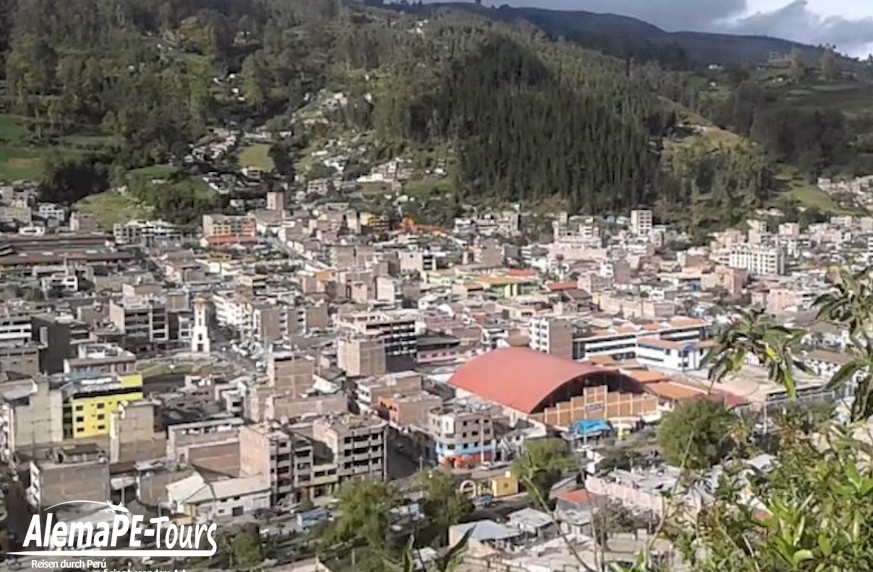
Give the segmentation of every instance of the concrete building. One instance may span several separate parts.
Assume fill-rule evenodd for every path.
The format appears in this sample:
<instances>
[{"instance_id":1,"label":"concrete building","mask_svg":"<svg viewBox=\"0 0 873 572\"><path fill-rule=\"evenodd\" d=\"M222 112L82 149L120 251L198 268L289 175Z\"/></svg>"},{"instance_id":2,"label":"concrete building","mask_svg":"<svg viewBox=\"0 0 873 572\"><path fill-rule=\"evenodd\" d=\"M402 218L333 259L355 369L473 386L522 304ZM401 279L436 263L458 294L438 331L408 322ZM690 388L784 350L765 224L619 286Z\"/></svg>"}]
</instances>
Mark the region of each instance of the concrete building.
<instances>
[{"instance_id":1,"label":"concrete building","mask_svg":"<svg viewBox=\"0 0 873 572\"><path fill-rule=\"evenodd\" d=\"M64 401L63 409L64 429L64 437L77 439L109 435L109 418L122 404L143 399L143 378L141 374L120 375L114 374L97 374L86 373L55 376L51 381L52 385L61 389Z\"/></svg>"},{"instance_id":2,"label":"concrete building","mask_svg":"<svg viewBox=\"0 0 873 572\"><path fill-rule=\"evenodd\" d=\"M167 426L167 444L166 457L177 463L201 467L224 474L238 474L240 461L239 440L239 429L246 422L240 417L219 417L212 419L176 424Z\"/></svg>"},{"instance_id":3,"label":"concrete building","mask_svg":"<svg viewBox=\"0 0 873 572\"><path fill-rule=\"evenodd\" d=\"M0 374L5 373L15 373L28 376L35 376L39 374L40 370L40 353L42 346L35 342L28 342L20 345L0 346Z\"/></svg>"},{"instance_id":4,"label":"concrete building","mask_svg":"<svg viewBox=\"0 0 873 572\"><path fill-rule=\"evenodd\" d=\"M93 446L72 446L55 449L50 460L31 460L30 465L30 483L26 491L27 500L31 507L38 510L71 500L104 500L110 498L110 480L108 459L104 452Z\"/></svg>"},{"instance_id":5,"label":"concrete building","mask_svg":"<svg viewBox=\"0 0 873 572\"><path fill-rule=\"evenodd\" d=\"M271 191L267 193L267 210L277 211L281 212L285 210L286 197L284 191Z\"/></svg>"},{"instance_id":6,"label":"concrete building","mask_svg":"<svg viewBox=\"0 0 873 572\"><path fill-rule=\"evenodd\" d=\"M167 449L167 438L162 426L160 414L160 404L154 401L145 400L121 404L109 418L109 458L111 463L151 460L165 458Z\"/></svg>"},{"instance_id":7,"label":"concrete building","mask_svg":"<svg viewBox=\"0 0 873 572\"><path fill-rule=\"evenodd\" d=\"M415 363L417 331L417 324L416 315L401 311L394 312L358 312L344 315L340 318L339 325L342 331L371 339L380 339L384 345L386 367L388 371L404 371L412 368Z\"/></svg>"},{"instance_id":8,"label":"concrete building","mask_svg":"<svg viewBox=\"0 0 873 572\"><path fill-rule=\"evenodd\" d=\"M49 374L61 373L65 371L64 361L69 358L74 358L78 356L78 346L92 342L90 329L84 321L79 320L68 314L37 314L32 318L33 338L43 346L40 355L40 371Z\"/></svg>"},{"instance_id":9,"label":"concrete building","mask_svg":"<svg viewBox=\"0 0 873 572\"><path fill-rule=\"evenodd\" d=\"M653 214L651 210L631 210L631 229L634 234L640 236L647 236L651 233L653 226Z\"/></svg>"},{"instance_id":10,"label":"concrete building","mask_svg":"<svg viewBox=\"0 0 873 572\"><path fill-rule=\"evenodd\" d=\"M312 444L309 440L287 428L276 425L259 424L246 426L240 429L240 475L245 476L268 475L271 489L271 505L276 506L290 502L297 502L305 498L310 498L309 490L313 485L315 463Z\"/></svg>"},{"instance_id":11,"label":"concrete building","mask_svg":"<svg viewBox=\"0 0 873 572\"><path fill-rule=\"evenodd\" d=\"M381 339L375 338L366 339L357 336L356 338L340 338L337 342L337 359L338 367L351 377L384 375L387 371L385 344Z\"/></svg>"},{"instance_id":12,"label":"concrete building","mask_svg":"<svg viewBox=\"0 0 873 572\"><path fill-rule=\"evenodd\" d=\"M151 348L167 347L170 341L169 320L166 302L161 297L126 296L119 300L110 300L109 318L118 331L124 335L124 344L126 348L136 352Z\"/></svg>"},{"instance_id":13,"label":"concrete building","mask_svg":"<svg viewBox=\"0 0 873 572\"><path fill-rule=\"evenodd\" d=\"M268 383L276 393L287 394L297 398L303 398L312 391L315 381L315 361L309 356L292 352L271 352L267 358L267 369Z\"/></svg>"},{"instance_id":14,"label":"concrete building","mask_svg":"<svg viewBox=\"0 0 873 572\"><path fill-rule=\"evenodd\" d=\"M79 344L76 348L77 357L64 359L64 374L106 374L127 375L135 373L136 355L114 344L104 344L92 343L90 344Z\"/></svg>"},{"instance_id":15,"label":"concrete building","mask_svg":"<svg viewBox=\"0 0 873 572\"><path fill-rule=\"evenodd\" d=\"M448 404L429 413L427 431L433 443L432 458L440 465L459 468L474 466L495 460L497 445L491 413L487 408L468 407L462 404Z\"/></svg>"},{"instance_id":16,"label":"concrete building","mask_svg":"<svg viewBox=\"0 0 873 572\"><path fill-rule=\"evenodd\" d=\"M60 390L52 388L47 379L43 378L34 379L24 378L16 380L7 380L0 384L0 460L8 462L18 453L33 455L37 451L61 443L64 437L63 426L63 397Z\"/></svg>"},{"instance_id":17,"label":"concrete building","mask_svg":"<svg viewBox=\"0 0 873 572\"><path fill-rule=\"evenodd\" d=\"M254 218L247 215L233 215L207 214L202 217L202 234L207 243L218 246L229 244L256 242L256 222Z\"/></svg>"},{"instance_id":18,"label":"concrete building","mask_svg":"<svg viewBox=\"0 0 873 572\"><path fill-rule=\"evenodd\" d=\"M185 238L181 227L162 220L150 220L144 221L132 220L122 223L116 223L113 227L113 237L116 245L133 245L151 247L164 242L177 242Z\"/></svg>"},{"instance_id":19,"label":"concrete building","mask_svg":"<svg viewBox=\"0 0 873 572\"><path fill-rule=\"evenodd\" d=\"M317 419L313 422L312 431L315 440L325 444L332 454L332 462L336 464L339 483L352 479L367 478L385 479L387 475L387 423L379 419L347 415L338 417Z\"/></svg>"},{"instance_id":20,"label":"concrete building","mask_svg":"<svg viewBox=\"0 0 873 572\"><path fill-rule=\"evenodd\" d=\"M574 330L572 323L567 320L555 318L540 318L531 320L530 325L530 348L545 353L550 353L561 357L572 358Z\"/></svg>"},{"instance_id":21,"label":"concrete building","mask_svg":"<svg viewBox=\"0 0 873 572\"><path fill-rule=\"evenodd\" d=\"M423 388L423 378L421 374L413 371L396 373L358 381L355 386L354 396L359 408L363 411L369 411L378 409L379 400L384 397L395 396L405 396L414 395L421 392Z\"/></svg>"},{"instance_id":22,"label":"concrete building","mask_svg":"<svg viewBox=\"0 0 873 572\"><path fill-rule=\"evenodd\" d=\"M269 509L271 489L266 475L261 475L235 478L231 477L208 479L200 472L195 471L192 475L170 484L166 485L167 504L174 513L184 514L198 522L209 522L222 517L236 517L253 514L260 509Z\"/></svg>"},{"instance_id":23,"label":"concrete building","mask_svg":"<svg viewBox=\"0 0 873 572\"><path fill-rule=\"evenodd\" d=\"M733 246L729 254L728 263L730 267L746 270L752 275L784 275L786 271L786 263L784 251L780 246L755 246L743 244Z\"/></svg>"},{"instance_id":24,"label":"concrete building","mask_svg":"<svg viewBox=\"0 0 873 572\"><path fill-rule=\"evenodd\" d=\"M436 395L423 391L408 395L390 395L380 397L376 408L382 417L388 421L390 426L402 430L413 428L424 428L427 424L429 412L442 405L443 399Z\"/></svg>"}]
</instances>

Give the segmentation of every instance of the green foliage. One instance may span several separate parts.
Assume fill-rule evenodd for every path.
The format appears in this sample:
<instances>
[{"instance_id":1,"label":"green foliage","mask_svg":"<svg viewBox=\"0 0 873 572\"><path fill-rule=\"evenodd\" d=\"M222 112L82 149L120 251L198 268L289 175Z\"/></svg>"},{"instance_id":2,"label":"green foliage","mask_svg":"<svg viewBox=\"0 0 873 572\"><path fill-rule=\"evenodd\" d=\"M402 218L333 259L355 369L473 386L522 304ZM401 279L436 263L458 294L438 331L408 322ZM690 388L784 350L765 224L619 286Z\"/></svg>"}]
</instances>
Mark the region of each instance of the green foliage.
<instances>
[{"instance_id":1,"label":"green foliage","mask_svg":"<svg viewBox=\"0 0 873 572\"><path fill-rule=\"evenodd\" d=\"M389 510L395 506L394 493L385 482L373 480L361 480L349 483L341 489L338 496L339 504L338 508L339 516L332 522L324 536L323 541L328 546L341 543L363 544L378 551L386 546L388 534L390 529Z\"/></svg>"},{"instance_id":2,"label":"green foliage","mask_svg":"<svg viewBox=\"0 0 873 572\"><path fill-rule=\"evenodd\" d=\"M150 208L156 217L175 224L186 225L198 224L204 214L220 211L224 206L224 198L216 193L202 181L188 178L176 172L165 180L153 179L148 174L152 170L140 170L138 175L133 176L129 182L130 192L136 200Z\"/></svg>"},{"instance_id":3,"label":"green foliage","mask_svg":"<svg viewBox=\"0 0 873 572\"><path fill-rule=\"evenodd\" d=\"M109 181L108 169L104 158L93 156L88 156L77 158L62 157L57 151L52 151L45 159L45 171L40 186L40 199L44 201L71 204L91 194L103 191L108 187Z\"/></svg>"},{"instance_id":4,"label":"green foliage","mask_svg":"<svg viewBox=\"0 0 873 572\"><path fill-rule=\"evenodd\" d=\"M438 469L422 474L421 478L424 495L424 512L431 521L438 529L440 538L444 538L450 527L458 523L462 517L472 513L473 509L471 501L459 491L461 479L447 470Z\"/></svg>"},{"instance_id":5,"label":"green foliage","mask_svg":"<svg viewBox=\"0 0 873 572\"><path fill-rule=\"evenodd\" d=\"M569 471L577 468L578 463L566 441L559 438L546 438L532 441L526 444L523 454L514 461L512 469L531 494L535 495L541 504L548 501L551 488L557 482Z\"/></svg>"},{"instance_id":6,"label":"green foliage","mask_svg":"<svg viewBox=\"0 0 873 572\"><path fill-rule=\"evenodd\" d=\"M705 400L696 400L682 403L664 417L658 431L658 442L665 460L671 465L696 470L708 469L726 458L733 448L733 442L731 438L731 429L736 419L724 405L718 402Z\"/></svg>"},{"instance_id":7,"label":"green foliage","mask_svg":"<svg viewBox=\"0 0 873 572\"><path fill-rule=\"evenodd\" d=\"M238 570L250 570L255 568L260 565L264 560L264 554L260 534L260 529L257 523L248 523L235 533L231 542L231 546L234 566Z\"/></svg>"},{"instance_id":8,"label":"green foliage","mask_svg":"<svg viewBox=\"0 0 873 572\"><path fill-rule=\"evenodd\" d=\"M762 309L737 310L739 318L719 335L716 346L705 357L703 366L710 368L709 378L714 381L720 381L724 378L739 371L743 366L747 357L751 355L761 364L767 364L769 378L785 388L789 396L793 398L796 394L796 385L794 373L797 370L809 372L809 368L798 358L801 340L805 334L805 330L788 328L774 323L772 317L767 316Z\"/></svg>"}]
</instances>

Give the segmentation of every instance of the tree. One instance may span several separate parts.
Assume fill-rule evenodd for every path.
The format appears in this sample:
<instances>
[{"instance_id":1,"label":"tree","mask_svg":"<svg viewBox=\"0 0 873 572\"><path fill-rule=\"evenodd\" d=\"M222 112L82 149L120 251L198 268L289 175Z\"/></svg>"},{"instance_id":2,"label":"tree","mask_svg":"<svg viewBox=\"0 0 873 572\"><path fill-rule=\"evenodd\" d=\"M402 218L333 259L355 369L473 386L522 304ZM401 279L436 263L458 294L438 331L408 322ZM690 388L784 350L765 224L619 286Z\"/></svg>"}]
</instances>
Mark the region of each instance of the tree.
<instances>
[{"instance_id":1,"label":"tree","mask_svg":"<svg viewBox=\"0 0 873 572\"><path fill-rule=\"evenodd\" d=\"M528 490L541 504L548 501L551 488L567 472L578 467L578 463L566 441L559 438L546 438L532 441L526 445L523 454L513 463L513 471Z\"/></svg>"},{"instance_id":2,"label":"tree","mask_svg":"<svg viewBox=\"0 0 873 572\"><path fill-rule=\"evenodd\" d=\"M437 469L423 474L421 478L425 497L424 506L424 512L427 516L437 527L441 538L444 538L449 528L458 523L461 518L471 513L473 509L471 501L458 490L462 480L447 470Z\"/></svg>"},{"instance_id":3,"label":"tree","mask_svg":"<svg viewBox=\"0 0 873 572\"><path fill-rule=\"evenodd\" d=\"M838 79L841 73L837 56L835 49L831 46L824 47L820 57L820 67L822 75L827 79L831 80Z\"/></svg>"},{"instance_id":4,"label":"tree","mask_svg":"<svg viewBox=\"0 0 873 572\"><path fill-rule=\"evenodd\" d=\"M806 76L806 66L805 57L802 50L798 49L793 49L790 55L790 74L794 81L799 82Z\"/></svg>"},{"instance_id":5,"label":"tree","mask_svg":"<svg viewBox=\"0 0 873 572\"><path fill-rule=\"evenodd\" d=\"M237 570L250 570L260 565L264 560L264 553L260 533L260 529L257 523L248 523L241 528L233 537L231 543L231 547L233 555L233 562Z\"/></svg>"},{"instance_id":6,"label":"tree","mask_svg":"<svg viewBox=\"0 0 873 572\"><path fill-rule=\"evenodd\" d=\"M696 400L681 403L663 419L658 432L658 442L665 460L671 465L696 470L707 469L722 461L731 452L733 445L730 435L730 429L736 418L722 403L706 400Z\"/></svg>"},{"instance_id":7,"label":"tree","mask_svg":"<svg viewBox=\"0 0 873 572\"><path fill-rule=\"evenodd\" d=\"M364 544L373 549L380 550L385 546L390 528L389 511L396 505L393 491L386 482L368 479L348 483L339 492L338 516L323 537L329 545L348 542Z\"/></svg>"}]
</instances>

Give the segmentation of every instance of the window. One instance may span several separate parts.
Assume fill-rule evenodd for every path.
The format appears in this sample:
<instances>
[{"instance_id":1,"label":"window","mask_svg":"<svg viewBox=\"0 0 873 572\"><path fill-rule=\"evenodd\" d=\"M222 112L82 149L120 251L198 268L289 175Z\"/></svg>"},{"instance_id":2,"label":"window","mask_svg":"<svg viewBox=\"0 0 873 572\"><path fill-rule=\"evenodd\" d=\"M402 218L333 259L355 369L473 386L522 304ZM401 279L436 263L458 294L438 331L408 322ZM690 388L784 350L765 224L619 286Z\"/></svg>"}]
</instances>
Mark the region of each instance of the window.
<instances>
[{"instance_id":1,"label":"window","mask_svg":"<svg viewBox=\"0 0 873 572\"><path fill-rule=\"evenodd\" d=\"M96 407L98 408L96 409L104 409L105 407L105 403L98 403Z\"/></svg>"},{"instance_id":2,"label":"window","mask_svg":"<svg viewBox=\"0 0 873 572\"><path fill-rule=\"evenodd\" d=\"M82 416L77 416L75 419L75 420L77 423L81 423L84 422L84 417Z\"/></svg>"},{"instance_id":3,"label":"window","mask_svg":"<svg viewBox=\"0 0 873 572\"><path fill-rule=\"evenodd\" d=\"M103 431L106 429L106 425L104 424L99 424L96 429L99 431Z\"/></svg>"},{"instance_id":4,"label":"window","mask_svg":"<svg viewBox=\"0 0 873 572\"><path fill-rule=\"evenodd\" d=\"M82 405L78 405L75 407L75 411L82 411L84 410L84 406Z\"/></svg>"}]
</instances>

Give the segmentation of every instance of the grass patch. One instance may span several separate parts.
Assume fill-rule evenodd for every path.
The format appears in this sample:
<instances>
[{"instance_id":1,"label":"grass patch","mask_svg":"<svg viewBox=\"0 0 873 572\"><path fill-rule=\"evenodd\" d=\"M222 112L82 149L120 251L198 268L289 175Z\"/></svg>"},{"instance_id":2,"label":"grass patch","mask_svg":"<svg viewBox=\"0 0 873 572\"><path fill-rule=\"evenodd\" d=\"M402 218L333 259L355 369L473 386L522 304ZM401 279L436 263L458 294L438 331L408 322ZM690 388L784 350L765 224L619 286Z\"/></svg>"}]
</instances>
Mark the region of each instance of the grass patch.
<instances>
[{"instance_id":1,"label":"grass patch","mask_svg":"<svg viewBox=\"0 0 873 572\"><path fill-rule=\"evenodd\" d=\"M117 223L122 223L134 219L140 219L148 217L149 209L141 205L131 196L112 191L89 196L76 204L77 209L94 217L98 224L103 228L110 229Z\"/></svg>"},{"instance_id":2,"label":"grass patch","mask_svg":"<svg viewBox=\"0 0 873 572\"><path fill-rule=\"evenodd\" d=\"M252 169L258 169L262 171L268 172L273 170L275 166L273 160L269 155L270 145L266 144L254 144L243 147L239 154L239 163L241 167Z\"/></svg>"},{"instance_id":3,"label":"grass patch","mask_svg":"<svg viewBox=\"0 0 873 572\"><path fill-rule=\"evenodd\" d=\"M775 182L780 190L780 195L786 195L797 201L802 207L815 208L826 213L837 215L857 214L857 210L845 208L836 202L833 197L825 192L802 176L789 170L785 170L775 177Z\"/></svg>"},{"instance_id":4,"label":"grass patch","mask_svg":"<svg viewBox=\"0 0 873 572\"><path fill-rule=\"evenodd\" d=\"M440 195L454 191L455 187L454 183L449 176L439 178L427 177L423 179L407 181L404 185L404 193L412 197L423 198L427 198L433 195Z\"/></svg>"},{"instance_id":5,"label":"grass patch","mask_svg":"<svg viewBox=\"0 0 873 572\"><path fill-rule=\"evenodd\" d=\"M168 164L159 164L132 170L128 172L128 177L146 181L167 179L176 174L180 170L176 167Z\"/></svg>"},{"instance_id":6,"label":"grass patch","mask_svg":"<svg viewBox=\"0 0 873 572\"><path fill-rule=\"evenodd\" d=\"M27 129L23 123L23 119L16 116L8 115L0 115L0 143L21 141L27 136Z\"/></svg>"}]
</instances>

